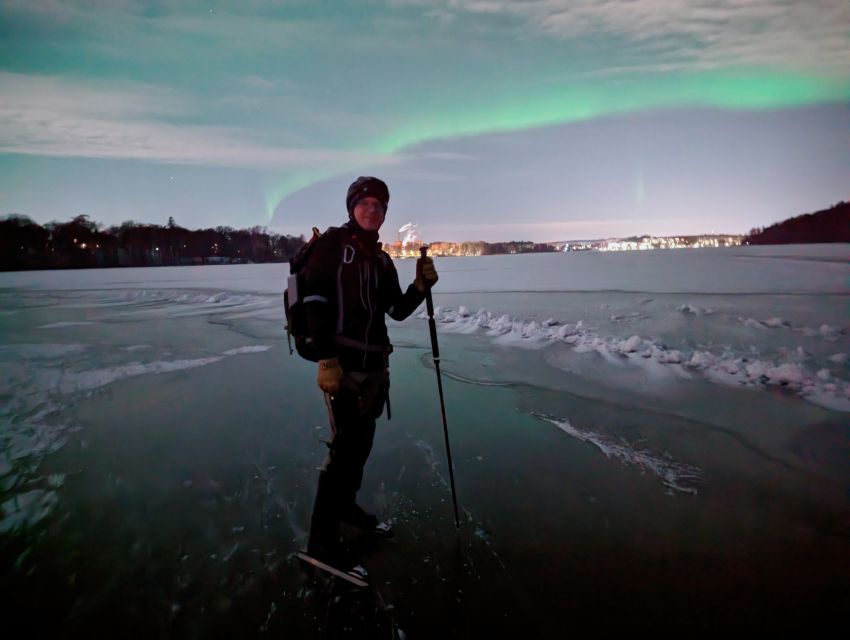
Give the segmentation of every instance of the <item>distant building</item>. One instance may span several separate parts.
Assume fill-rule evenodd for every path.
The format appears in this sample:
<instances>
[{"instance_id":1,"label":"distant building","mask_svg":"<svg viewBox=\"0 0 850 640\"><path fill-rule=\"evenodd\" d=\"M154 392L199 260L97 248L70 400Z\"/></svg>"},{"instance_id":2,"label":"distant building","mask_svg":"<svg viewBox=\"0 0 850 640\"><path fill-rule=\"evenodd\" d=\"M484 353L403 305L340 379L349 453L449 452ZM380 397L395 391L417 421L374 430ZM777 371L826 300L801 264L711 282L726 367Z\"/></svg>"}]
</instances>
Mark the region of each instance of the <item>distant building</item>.
<instances>
[{"instance_id":1,"label":"distant building","mask_svg":"<svg viewBox=\"0 0 850 640\"><path fill-rule=\"evenodd\" d=\"M684 248L707 248L733 246L740 246L744 236L736 235L715 235L659 237L649 235L645 236L587 241L569 241L564 244L563 251L623 251Z\"/></svg>"}]
</instances>

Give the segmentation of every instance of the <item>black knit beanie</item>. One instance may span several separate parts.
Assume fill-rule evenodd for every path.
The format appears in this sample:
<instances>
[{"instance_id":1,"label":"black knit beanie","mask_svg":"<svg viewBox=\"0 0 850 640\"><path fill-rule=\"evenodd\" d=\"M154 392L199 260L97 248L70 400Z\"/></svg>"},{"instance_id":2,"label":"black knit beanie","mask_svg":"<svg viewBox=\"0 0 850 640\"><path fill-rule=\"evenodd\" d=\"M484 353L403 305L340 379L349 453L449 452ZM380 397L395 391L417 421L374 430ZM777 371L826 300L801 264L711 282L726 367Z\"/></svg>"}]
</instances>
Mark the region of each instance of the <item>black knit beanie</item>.
<instances>
[{"instance_id":1,"label":"black knit beanie","mask_svg":"<svg viewBox=\"0 0 850 640\"><path fill-rule=\"evenodd\" d=\"M385 182L377 178L369 176L360 176L349 187L346 198L346 204L350 219L352 217L354 208L359 200L365 197L373 197L378 199L383 205L386 212L390 198L388 188Z\"/></svg>"}]
</instances>

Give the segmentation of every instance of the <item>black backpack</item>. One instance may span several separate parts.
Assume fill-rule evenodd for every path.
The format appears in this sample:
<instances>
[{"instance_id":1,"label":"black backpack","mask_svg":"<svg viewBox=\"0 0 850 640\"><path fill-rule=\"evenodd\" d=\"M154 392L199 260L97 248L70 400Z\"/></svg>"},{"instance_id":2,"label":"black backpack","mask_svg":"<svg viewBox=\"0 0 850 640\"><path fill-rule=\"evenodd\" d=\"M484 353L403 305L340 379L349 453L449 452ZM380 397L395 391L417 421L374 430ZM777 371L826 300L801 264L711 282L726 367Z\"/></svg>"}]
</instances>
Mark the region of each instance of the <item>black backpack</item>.
<instances>
[{"instance_id":1,"label":"black backpack","mask_svg":"<svg viewBox=\"0 0 850 640\"><path fill-rule=\"evenodd\" d=\"M320 233L318 228L312 227L313 235L307 243L303 245L289 263L290 267L290 274L287 280L287 287L284 293L284 304L286 319L286 328L290 354L293 354L292 341L293 337L295 342L295 349L301 357L313 362L318 362L319 358L313 345L308 341L306 323L306 315L303 301L305 286L305 273L309 258L316 240L324 234ZM329 227L325 233L332 231L335 227Z\"/></svg>"}]
</instances>

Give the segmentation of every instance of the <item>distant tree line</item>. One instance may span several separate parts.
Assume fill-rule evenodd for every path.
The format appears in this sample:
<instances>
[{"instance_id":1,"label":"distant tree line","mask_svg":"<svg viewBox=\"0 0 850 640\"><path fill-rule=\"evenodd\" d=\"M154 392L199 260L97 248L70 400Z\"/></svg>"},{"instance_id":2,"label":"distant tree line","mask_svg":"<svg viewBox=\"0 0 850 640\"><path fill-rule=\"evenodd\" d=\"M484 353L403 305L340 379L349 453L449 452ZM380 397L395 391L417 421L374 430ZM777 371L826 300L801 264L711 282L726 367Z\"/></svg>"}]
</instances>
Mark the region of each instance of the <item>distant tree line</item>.
<instances>
[{"instance_id":1,"label":"distant tree line","mask_svg":"<svg viewBox=\"0 0 850 640\"><path fill-rule=\"evenodd\" d=\"M51 222L43 226L22 215L12 214L0 219L0 269L5 270L219 264L287 261L306 242L303 236L295 237L270 233L261 226L239 230L224 226L209 229L191 230L180 227L170 217L167 225L143 224L130 221L103 229L85 215L80 215L67 222Z\"/></svg>"},{"instance_id":2,"label":"distant tree line","mask_svg":"<svg viewBox=\"0 0 850 640\"><path fill-rule=\"evenodd\" d=\"M850 203L842 201L830 208L813 213L805 214L788 219L765 228L756 228L751 230L743 240L743 244L790 244L850 242Z\"/></svg>"}]
</instances>

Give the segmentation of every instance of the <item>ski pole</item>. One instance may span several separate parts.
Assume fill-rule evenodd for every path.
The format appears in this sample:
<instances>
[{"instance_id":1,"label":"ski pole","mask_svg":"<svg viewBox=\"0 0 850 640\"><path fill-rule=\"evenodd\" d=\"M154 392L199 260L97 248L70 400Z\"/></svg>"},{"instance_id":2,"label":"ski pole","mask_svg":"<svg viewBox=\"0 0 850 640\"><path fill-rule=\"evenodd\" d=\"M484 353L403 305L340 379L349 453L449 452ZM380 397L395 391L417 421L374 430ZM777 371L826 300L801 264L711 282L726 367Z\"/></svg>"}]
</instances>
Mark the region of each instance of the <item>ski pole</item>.
<instances>
[{"instance_id":1,"label":"ski pole","mask_svg":"<svg viewBox=\"0 0 850 640\"><path fill-rule=\"evenodd\" d=\"M453 503L456 528L459 529L459 520L452 461L447 423L445 409L441 378L439 349L437 339L436 325L434 317L434 310L432 297L430 288L426 288L425 295L426 302L429 319L429 326L433 357L437 380L447 456ZM421 257L427 257L428 246L426 245L420 248Z\"/></svg>"}]
</instances>

